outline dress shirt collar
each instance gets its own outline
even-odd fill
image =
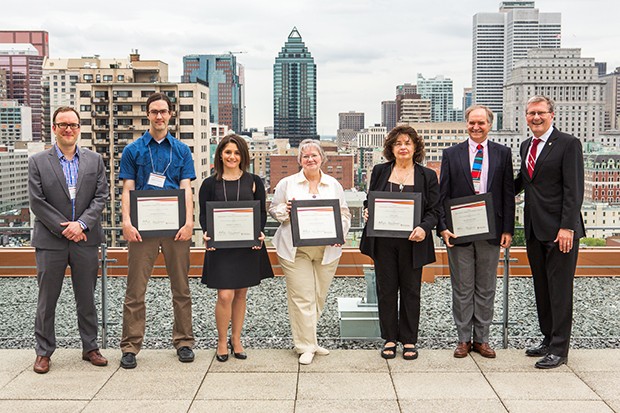
[[[158,143],[154,138],[149,132],[150,131],[146,131],[143,136],[145,140],[144,142],[145,146],[149,145],[151,141]],[[172,138],[172,135],[168,132],[164,138],[160,143],[162,143],[167,140],[170,145],[173,143],[169,140]]]
[[[57,144],[54,144],[54,147],[57,155],[60,160],[68,160],[59,148]],[[79,158],[79,147],[76,145],[75,151],[74,158]]]
[[[295,176],[295,182],[300,183],[308,182],[308,180],[304,174],[302,168]],[[321,169],[320,171],[320,175],[321,177],[319,183],[321,185],[328,185],[324,178],[325,176]]]
[[[549,138],[553,131],[553,124],[542,136],[538,138],[538,139],[542,140],[543,146],[544,146]],[[533,139],[536,139],[535,135],[534,137],[533,135]]]
[[[470,138],[468,138],[469,149],[471,153],[476,153],[478,149],[477,150],[477,146],[480,144],[474,141]],[[483,147],[483,151],[486,150],[488,143],[488,138],[487,138],[482,142],[480,143]]]

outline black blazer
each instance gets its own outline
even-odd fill
[[[581,214],[581,210],[584,194],[584,166],[581,142],[574,136],[561,132],[554,128],[536,162],[531,180],[527,170],[527,157],[532,138],[527,139],[521,143],[520,153],[522,161],[520,169],[514,182],[516,194],[525,191],[525,215],[524,220],[526,238],[534,237],[541,241],[554,241],[560,228],[573,230],[575,237],[580,238],[585,236],[585,228]]]
[[[421,192],[422,196],[422,205],[423,209],[420,226],[426,233],[426,238],[420,242],[411,242],[413,253],[413,268],[418,268],[430,263],[435,262],[435,255],[432,234],[432,229],[436,226],[437,221],[439,194],[439,187],[436,173],[430,169],[415,163],[414,168],[414,183],[416,192]],[[387,184],[394,162],[389,162],[377,165],[373,169],[369,187],[369,191],[382,191]],[[374,259],[375,243],[375,237],[370,237],[366,236],[366,226],[363,231],[360,246],[360,251],[364,254]],[[363,204],[367,208],[367,199]]]
[[[515,208],[515,198],[513,180],[512,153],[509,148],[496,142],[488,141],[487,149],[489,163],[487,181],[487,192],[492,192],[495,224],[496,238],[487,241],[491,244],[499,246],[502,233],[514,234]],[[475,195],[475,190],[472,182],[468,139],[443,151],[440,178],[440,190],[439,221],[437,227],[438,234],[447,228],[444,202],[451,199]]]

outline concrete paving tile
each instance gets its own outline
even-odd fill
[[[382,359],[378,351],[366,350],[332,350],[329,355],[325,356],[315,355],[313,362],[309,365],[300,365],[300,372],[357,372],[361,373],[365,372],[384,373],[389,372],[386,360]]]
[[[471,352],[471,356],[481,371],[486,372],[496,371],[501,372],[530,372],[536,370],[534,366],[535,362],[540,358],[532,357],[527,357],[524,350],[518,349],[500,349],[496,351],[497,357],[493,359],[485,358],[476,353]],[[565,365],[559,368],[563,371],[568,371]]]
[[[295,396],[297,380],[297,373],[208,373],[205,378],[196,396],[196,399],[208,400],[294,400]]]
[[[249,357],[245,360],[240,360],[236,359],[230,355],[227,362],[218,362],[215,358],[215,351],[213,351],[212,362],[209,368],[209,372],[292,372],[296,373],[299,368],[298,358],[294,351],[279,350],[271,349],[249,349],[245,351]]]
[[[0,371],[0,388],[1,388],[7,384],[12,380],[17,377],[20,373],[18,372],[8,372]]]
[[[195,400],[188,413],[210,413],[215,412],[238,413],[245,413],[249,412],[256,413],[271,413],[275,412],[282,413],[291,413],[295,412],[295,404],[294,400]]]
[[[605,371],[609,372],[620,371],[620,349],[580,349],[578,350],[571,350],[568,359],[568,366],[573,370],[577,372],[584,371]]]
[[[411,400],[407,399],[399,402],[402,413],[416,413],[420,412],[431,413],[461,413],[465,411],[480,413],[499,413],[507,411],[498,399],[492,400],[479,400],[473,399],[464,401],[462,400],[448,400],[444,399],[436,400],[419,400],[421,399]]]
[[[342,400],[389,399],[395,400],[396,396],[389,373],[300,373],[297,388],[297,400],[315,399],[320,400]]]
[[[453,357],[453,350],[428,350],[420,349],[418,359],[414,360],[403,360],[401,351],[399,350],[396,358],[388,361],[390,371],[394,373],[409,372],[478,372],[479,370],[474,361],[471,357],[459,359]]]
[[[327,413],[331,412],[338,413],[400,413],[399,405],[396,400],[298,400],[295,406],[295,413],[310,413],[323,412]]]
[[[578,376],[604,400],[620,399],[620,371],[614,372],[587,372],[579,373]]]
[[[602,401],[566,400],[505,400],[504,402],[511,413],[546,413],[551,412],[574,413],[581,413],[585,412],[592,413],[613,413],[613,410]]]
[[[200,372],[204,373],[208,370],[215,354],[215,350],[195,350],[195,361],[188,363],[180,363],[175,349],[168,349],[166,350],[151,350],[141,351],[136,357],[138,364],[135,371],[172,372],[184,372],[193,373]],[[118,350],[111,352],[109,359],[109,366],[120,367],[120,360],[123,354]]]
[[[439,399],[456,400],[468,400],[472,399],[491,400],[497,399],[495,394],[481,373],[459,372],[446,373],[442,372],[435,373],[423,372],[421,373],[393,373],[392,377],[396,391],[399,400],[407,399],[428,400]]]
[[[74,371],[62,371],[52,368],[48,373],[43,375],[35,373],[31,370],[24,371],[3,387],[0,391],[0,399],[57,400],[90,400],[99,390],[103,386],[113,373],[113,369],[99,369],[105,372],[98,372],[84,371],[77,373]]]
[[[605,400],[608,405],[616,412],[620,412],[620,399],[614,399],[610,400]]]
[[[88,402],[86,401],[62,400],[0,400],[0,411],[4,413],[39,413],[43,412],[66,413],[77,413],[82,411]]]
[[[204,376],[204,373],[188,371],[149,371],[144,374],[144,370],[129,370],[119,369],[102,388],[96,396],[97,400],[192,400]]]
[[[117,412],[146,413],[182,413],[187,412],[192,401],[190,400],[92,400],[81,413],[104,413]]]
[[[36,357],[34,349],[22,350],[4,349],[0,349],[0,372],[20,372],[32,367]]]
[[[543,370],[536,372],[492,372],[486,373],[486,377],[497,393],[502,400],[598,400],[600,399],[585,383],[572,373],[568,372],[552,372]]]

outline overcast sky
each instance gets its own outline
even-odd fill
[[[245,66],[246,86],[247,126],[261,129],[273,124],[273,63],[292,28],[296,26],[315,60],[318,74],[317,118],[318,134],[336,135],[338,113],[352,110],[364,112],[367,126],[380,122],[380,101],[394,98],[395,85],[407,82],[415,84],[417,72],[428,78],[441,74],[454,80],[455,107],[461,107],[462,88],[471,86],[472,16],[479,12],[498,12],[500,0],[448,0],[438,1],[388,0],[257,0],[215,1],[181,0],[173,1],[147,0],[136,2],[110,0],[101,2],[32,0],[3,2],[0,15],[1,27],[6,30],[47,30],[50,36],[50,58],[61,58],[99,55],[106,58],[125,58],[134,49],[138,49],[142,59],[159,59],[169,64],[170,81],[179,81],[182,73],[182,57],[187,54],[213,54],[242,51],[237,60]],[[562,12],[562,47],[580,47],[583,55],[607,63],[608,73],[620,65],[620,31],[618,24],[620,5],[614,0],[536,0],[536,6],[542,12]]]

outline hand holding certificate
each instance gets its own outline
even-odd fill
[[[420,223],[421,217],[421,194],[408,192],[406,193],[395,192],[371,191],[368,195],[368,215],[367,236],[380,237],[405,238],[409,238],[415,227]]]
[[[185,224],[185,192],[182,188],[178,190],[136,190],[130,191],[130,215],[132,224],[140,233],[142,237],[158,237],[175,236],[180,228]]]
[[[207,233],[210,239],[207,242],[207,248],[232,248],[253,247],[260,246],[260,200],[248,201],[210,202],[206,202],[207,219]]]
[[[291,221],[294,246],[314,246],[344,244],[344,239],[341,218],[339,200],[335,199],[329,200],[318,200],[293,200],[291,203]]]
[[[492,196],[491,192],[472,196],[451,199],[446,201],[445,208],[448,229],[458,237],[450,239],[452,244],[460,244],[480,240],[486,240],[495,238],[495,227]]]

